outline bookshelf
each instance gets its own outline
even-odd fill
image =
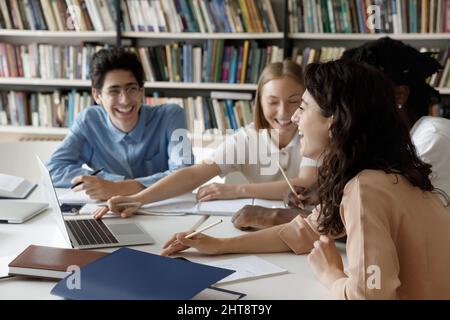
[[[389,32],[383,33],[379,29],[376,34],[363,29],[356,13],[356,0],[330,0],[333,5],[342,4],[359,26],[355,33],[350,22],[344,32],[324,32],[324,30],[299,30],[293,27],[292,12],[299,13],[297,21],[305,11],[315,27],[324,22],[317,16],[322,0],[232,0],[235,9],[224,7],[221,11],[220,0],[149,0],[150,8],[140,8],[135,5],[140,1],[120,0],[98,0],[97,5],[103,5],[100,16],[101,24],[93,18],[89,23],[90,16],[96,16],[92,12],[93,0],[38,0],[44,9],[44,3],[81,3],[84,23],[80,23],[73,32],[64,27],[55,29],[58,17],[55,13],[53,27],[46,30],[39,30],[37,21],[34,30],[20,30],[16,28],[5,28],[4,9],[0,4],[0,43],[9,43],[17,46],[35,43],[59,46],[88,46],[119,45],[132,48],[145,48],[158,47],[173,50],[173,45],[179,50],[176,57],[181,57],[183,46],[191,46],[191,49],[201,48],[201,61],[211,59],[204,52],[206,43],[214,44],[221,42],[224,47],[233,47],[238,51],[248,41],[250,48],[254,44],[268,52],[268,47],[276,47],[279,51],[276,59],[291,58],[296,50],[300,54],[305,48],[338,47],[350,47],[388,35],[393,38],[404,41],[416,47],[438,48],[445,51],[450,41],[450,31],[445,29],[448,18],[444,15],[444,19],[438,20],[436,15],[427,25],[419,20],[414,24],[419,32],[411,33],[393,32],[393,22],[383,16],[383,23],[391,24]],[[157,77],[152,81],[145,81],[146,95],[177,97],[199,96],[208,97],[211,91],[223,91],[253,93],[256,89],[255,79],[262,67],[253,72],[252,82],[247,78],[242,81],[236,78],[233,82],[220,78],[183,79],[174,80],[172,76],[163,81]],[[0,75],[0,91],[9,91],[13,90],[40,93],[46,93],[57,90],[63,93],[72,90],[82,93],[90,91],[90,80],[77,77],[55,77],[39,78],[11,76],[5,77]],[[38,127],[26,126],[18,127],[9,125],[0,125],[0,140],[11,139],[62,139],[67,132],[68,128]],[[264,21],[263,13],[259,13],[260,21],[237,21],[243,12],[233,13],[236,8],[247,2],[256,7],[249,6],[253,10],[263,10],[268,1],[270,1],[276,25],[271,24],[269,14]],[[202,13],[204,3],[209,3],[211,7],[209,22]],[[440,87],[439,92],[450,98],[450,87]],[[444,5],[450,0],[428,0],[432,3]],[[158,14],[159,10],[165,11],[165,25]],[[309,5],[314,4],[319,5],[308,15]],[[374,2],[384,4],[388,0],[365,1],[369,3]],[[189,7],[169,7],[184,3]],[[18,22],[11,18],[9,23],[14,26]],[[219,23],[212,21],[212,17],[223,20]],[[335,9],[333,15],[345,14]],[[443,31],[437,27],[438,22],[443,24]],[[391,3],[401,3],[401,0],[390,0]],[[212,3],[216,1],[219,5],[214,9]],[[397,29],[403,23],[396,20]],[[20,0],[7,0],[14,4]],[[47,17],[42,11],[43,18],[45,22]],[[25,5],[33,1],[24,0]],[[450,17],[450,3],[447,12]],[[109,17],[107,22],[102,14]],[[405,30],[410,27],[409,20]],[[415,12],[420,12],[420,5]],[[225,64],[226,59],[219,62]],[[412,0],[421,3],[425,1]],[[435,5],[433,10],[438,12]]]

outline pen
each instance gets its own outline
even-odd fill
[[[99,173],[104,170],[103,166],[102,168],[100,168],[96,170],[92,173],[91,172],[90,176],[94,176],[98,174]],[[83,183],[82,181],[81,181],[77,183],[72,186],[71,185],[71,189],[72,189]]]
[[[217,221],[200,229],[189,234],[184,238],[189,239],[213,227],[223,222],[223,220],[221,219]],[[180,243],[178,240],[176,240],[170,245],[173,246],[174,246]]]
[[[299,197],[289,180],[286,175],[279,162],[277,162],[279,169],[281,172],[283,176],[291,190],[298,199]]]

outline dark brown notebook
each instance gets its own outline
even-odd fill
[[[10,275],[21,275],[33,277],[53,279],[61,279],[69,274],[67,271],[68,267],[74,265],[80,267],[80,268],[96,260],[109,254],[110,253],[88,250],[69,249],[32,245],[30,245],[8,265]]]

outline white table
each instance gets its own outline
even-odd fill
[[[325,299],[329,298],[325,287],[316,280],[307,261],[307,255],[298,256],[291,253],[277,253],[273,254],[257,254],[262,258],[288,270],[286,274],[222,285],[223,288],[248,294],[244,299]],[[4,268],[8,262],[4,260],[8,257],[15,257],[30,244],[63,247],[69,247],[57,226],[50,208],[46,211],[23,224],[0,224],[0,262]],[[199,220],[199,216],[186,215],[187,216],[137,216],[130,218],[137,221],[155,240],[155,245],[133,246],[134,249],[152,253],[160,253],[162,245],[173,233],[186,230]],[[49,294],[55,283],[50,281],[28,279],[21,277],[0,280],[0,299],[60,299]],[[233,227],[229,217],[225,217],[223,223],[207,231],[208,235],[226,237],[242,234],[243,232]],[[201,255],[192,248],[181,255],[195,262],[204,262],[242,256],[238,255],[207,256]],[[39,200],[41,194],[38,187],[27,200]],[[118,248],[110,248],[103,251],[112,251]],[[339,249],[343,252],[343,247],[339,244]],[[213,216],[208,221],[213,221]]]

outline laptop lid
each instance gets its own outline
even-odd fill
[[[36,156],[37,158],[42,177],[41,183],[48,198],[49,205],[52,208],[53,214],[62,233],[68,244],[75,248],[85,249],[98,248],[105,248],[115,246],[120,246],[144,244],[150,244],[154,243],[153,238],[141,228],[138,224],[125,221],[117,221],[108,223],[104,223],[117,240],[117,243],[108,243],[100,244],[96,243],[80,245],[69,228],[64,219],[54,185],[49,172],[40,158]]]
[[[73,247],[72,241],[70,239],[65,222],[64,221],[63,216],[54,186],[49,172],[40,158],[36,154],[36,156],[41,174],[41,182],[45,193],[48,200],[49,205],[56,220],[57,224],[63,235],[68,244],[69,244]]]
[[[48,204],[39,202],[20,201],[16,201],[2,200],[0,203],[0,223],[22,223],[26,221],[45,210],[48,206]]]

